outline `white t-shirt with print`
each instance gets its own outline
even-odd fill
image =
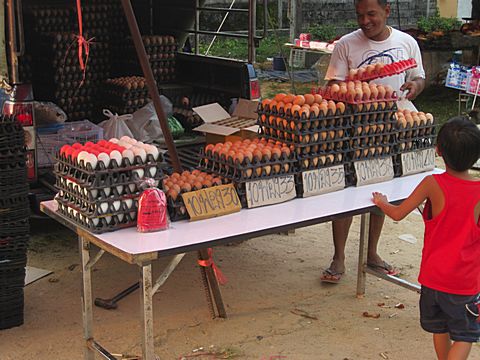
[[[337,43],[332,54],[330,62],[326,73],[325,80],[345,80],[349,73],[349,69],[358,68],[365,65],[374,64],[378,62],[387,64],[411,58],[416,59],[417,67],[400,74],[373,80],[376,84],[390,85],[397,93],[399,97],[401,95],[400,88],[406,81],[421,78],[425,79],[425,73],[422,62],[420,50],[417,43],[414,38],[407,34],[398,30],[391,28],[391,33],[388,38],[382,41],[375,41],[370,39],[359,29],[343,36]]]

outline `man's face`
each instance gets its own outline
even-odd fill
[[[356,4],[357,23],[367,37],[377,41],[384,40],[384,36],[388,34],[386,26],[387,19],[390,13],[390,6],[388,5],[382,7],[377,0],[359,0]]]

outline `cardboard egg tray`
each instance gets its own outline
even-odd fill
[[[82,227],[93,233],[102,233],[117,230],[122,228],[131,227],[136,225],[136,211],[124,212],[111,215],[107,215],[96,217],[85,216],[82,212],[81,208],[75,207],[71,203],[65,202],[60,198],[56,198],[58,205],[58,211],[61,215]]]
[[[357,75],[352,77],[347,76],[346,81],[352,80],[353,81],[357,80],[364,81],[368,81],[380,78],[387,77],[399,74],[404,72],[409,69],[417,67],[417,64],[414,58],[410,58],[410,59],[394,62],[390,64],[385,65],[380,73],[374,72],[369,74],[365,71],[361,77]]]
[[[250,180],[257,180],[274,176],[291,174],[295,172],[295,166],[298,159],[293,151],[288,158],[284,153],[279,157],[272,155],[271,159],[267,159],[264,155],[261,160],[254,157],[251,163],[247,157],[241,165],[237,160],[233,161],[231,157],[227,159],[224,155],[219,156],[217,153],[212,153],[210,150],[205,154],[202,149],[201,155],[200,170],[226,178],[234,182],[242,182]]]
[[[345,177],[345,187],[352,186],[355,184],[355,178],[354,170],[349,161],[344,160],[340,162],[334,162],[328,161],[322,166],[316,166],[318,167],[312,166],[307,169],[302,169],[296,176],[296,184],[297,197],[301,198],[304,197],[304,192],[303,177],[302,173],[305,171],[313,170],[321,168],[327,169],[327,168],[338,165],[343,164],[344,171]]]
[[[128,159],[123,158],[121,164],[117,164],[114,158],[111,160],[108,168],[105,167],[102,161],[98,161],[96,168],[92,169],[91,164],[84,164],[83,159],[79,165],[76,160],[72,160],[63,155],[57,154],[54,172],[58,177],[64,177],[74,179],[76,183],[87,188],[88,190],[132,184],[137,182],[145,176],[151,177],[157,180],[163,177],[163,172],[162,168],[164,164],[161,154],[156,161],[150,153],[147,156],[144,163],[139,156],[134,157],[133,165]]]

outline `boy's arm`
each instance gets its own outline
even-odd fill
[[[429,197],[429,193],[428,189],[431,188],[431,181],[435,181],[432,176],[428,176],[422,180],[422,181],[415,189],[406,200],[405,200],[399,205],[393,205],[389,203],[386,196],[378,192],[374,192],[372,201],[376,205],[388,216],[394,220],[398,221],[402,219],[416,208],[422,203]]]

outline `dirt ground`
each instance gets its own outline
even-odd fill
[[[430,336],[419,327],[418,294],[368,275],[367,292],[363,300],[355,297],[358,249],[359,220],[356,216],[347,246],[347,273],[339,285],[324,285],[318,281],[322,268],[328,264],[332,255],[331,223],[298,229],[292,234],[271,235],[215,249],[216,262],[228,279],[228,283],[221,288],[229,319],[210,319],[195,253],[188,254],[154,299],[155,341],[157,355],[162,359],[289,359],[294,360],[435,359]],[[80,295],[81,276],[76,238],[73,233],[52,221],[36,220],[32,225],[31,247],[29,253],[29,265],[52,270],[53,274],[27,286],[25,290],[25,322],[23,326],[0,331],[0,360],[82,359],[83,346]],[[139,338],[139,300],[137,292],[120,301],[118,310],[94,309],[94,329],[97,340],[113,354],[141,354]],[[423,225],[420,215],[413,213],[400,223],[387,219],[380,244],[380,254],[402,269],[401,278],[416,281],[421,254]],[[137,269],[106,254],[97,264],[93,273],[94,296],[108,298],[136,281]],[[154,274],[159,274],[168,259],[163,259],[154,264]],[[480,360],[480,346],[475,344],[470,359]],[[405,241],[398,237],[405,234],[411,234],[415,240]],[[379,318],[363,317],[365,311]],[[401,303],[405,308],[396,308]]]

